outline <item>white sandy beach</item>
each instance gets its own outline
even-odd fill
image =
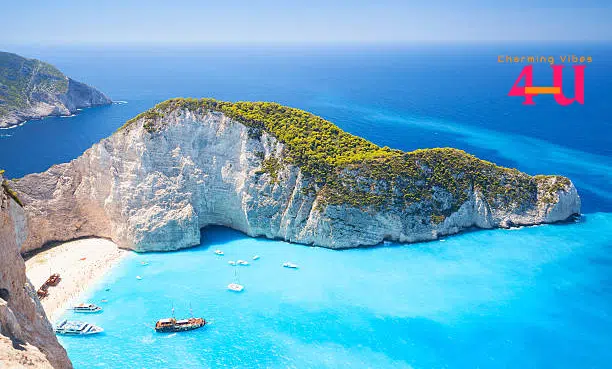
[[[81,302],[75,300],[81,293],[101,279],[104,275],[124,257],[129,253],[120,249],[110,240],[93,238],[73,241],[61,244],[38,254],[26,261],[26,274],[36,289],[40,287],[52,273],[59,273],[61,277],[60,283],[56,286],[49,287],[49,295],[40,301],[48,317],[53,324],[69,303],[76,303]]]

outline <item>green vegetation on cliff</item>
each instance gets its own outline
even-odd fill
[[[168,100],[126,122],[125,127],[142,120],[144,128],[152,134],[163,129],[163,117],[170,112],[185,109],[198,113],[219,112],[249,127],[249,137],[257,139],[264,130],[284,144],[287,150],[282,162],[299,166],[321,193],[326,204],[350,204],[356,206],[419,206],[421,210],[433,215],[431,222],[440,223],[466,201],[474,188],[482,193],[491,204],[513,207],[532,206],[537,200],[537,181],[551,177],[535,178],[514,169],[505,168],[477,158],[461,150],[449,148],[424,149],[408,152],[378,146],[364,139],[345,132],[332,123],[305,111],[267,102],[224,102],[211,99],[200,99],[181,98]],[[262,159],[262,172],[268,172],[276,182],[278,169],[283,164],[272,158]],[[550,188],[551,192],[563,188],[569,181],[562,179]]]
[[[0,52],[0,117],[9,112],[25,108],[30,105],[30,100],[33,94],[40,93],[60,94],[66,92],[68,88],[68,81],[65,75],[53,66],[35,59],[28,59],[12,53]]]

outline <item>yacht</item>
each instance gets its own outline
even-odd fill
[[[232,260],[227,262],[229,263],[228,264],[232,265],[232,266],[236,265],[236,262]]]
[[[235,281],[227,286],[228,290],[236,292],[242,292],[244,288],[239,282],[237,271],[238,270],[234,269],[234,279]]]
[[[227,286],[228,290],[230,290],[236,292],[242,292],[244,288],[245,287],[237,283],[231,283]]]
[[[283,265],[283,267],[295,269],[298,269],[298,265],[291,262],[285,262]]]
[[[64,320],[58,324],[55,329],[55,334],[70,335],[86,335],[97,334],[103,332],[103,329],[99,327],[89,323],[78,321],[72,321]]]
[[[255,260],[257,260],[261,257],[259,255],[255,255],[255,257],[254,255],[252,259]]]
[[[224,252],[218,249],[213,252],[217,255],[223,256],[224,254]]]
[[[247,261],[243,260],[239,260],[235,263],[238,265],[247,266],[250,264]]]
[[[85,313],[97,313],[102,311],[102,308],[93,304],[89,303],[83,303],[76,305],[71,308],[74,312]]]

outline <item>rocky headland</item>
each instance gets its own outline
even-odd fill
[[[7,128],[31,119],[38,119],[49,116],[71,115],[81,108],[110,104],[112,101],[101,92],[83,83],[74,80],[66,76],[52,65],[35,59],[28,59],[12,53],[0,52],[0,128]]]
[[[572,181],[562,176],[532,176],[479,159],[463,151],[449,148],[429,149],[406,152],[378,146],[364,139],[346,133],[333,124],[307,112],[273,103],[223,102],[210,99],[171,99],[129,121],[113,135],[92,146],[80,157],[68,163],[56,165],[43,173],[29,175],[11,183],[27,213],[29,229],[22,251],[34,250],[50,242],[93,236],[111,239],[121,247],[138,251],[160,251],[184,248],[200,244],[200,229],[209,225],[227,226],[251,236],[285,240],[291,242],[339,249],[375,245],[383,241],[412,242],[431,240],[473,227],[488,228],[551,223],[565,220],[580,212],[580,199]]]
[[[37,296],[36,291],[26,277],[24,261],[20,254],[20,246],[27,235],[27,226],[25,214],[14,193],[6,183],[0,171],[0,232],[0,368],[73,368],[64,349],[59,343],[48,320]]]

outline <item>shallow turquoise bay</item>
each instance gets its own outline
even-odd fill
[[[464,233],[438,242],[336,251],[248,237],[229,229],[213,227],[203,231],[202,246],[173,253],[130,254],[101,283],[82,297],[105,307],[102,314],[81,316],[107,330],[102,336],[60,338],[76,368],[212,368],[231,367],[296,368],[605,368],[612,359],[610,346],[612,327],[612,291],[611,276],[612,214],[600,213],[587,215],[579,223]],[[178,334],[156,334],[152,328],[156,320],[170,315],[173,304],[178,317],[189,315],[190,305],[195,315],[205,317],[211,324],[199,330]],[[234,279],[234,269],[246,290],[239,295],[225,289]],[[233,267],[226,262],[239,259],[249,260],[251,266]],[[299,271],[280,267],[288,259],[300,265]],[[216,248],[224,250],[225,256],[214,255]],[[256,261],[250,260],[254,254],[262,257]]]

